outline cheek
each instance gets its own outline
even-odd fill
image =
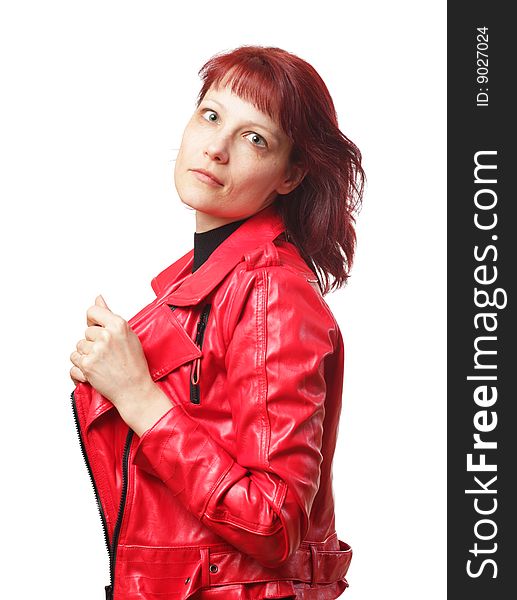
[[[176,172],[178,168],[182,163],[184,159],[186,147],[186,138],[185,131],[181,140],[179,149],[176,157],[175,164],[175,170]]]
[[[182,146],[180,146],[176,158],[174,162],[174,170],[175,174],[176,174],[181,166],[183,159],[183,151]]]
[[[251,189],[255,189],[258,191],[266,191],[268,192],[276,186],[279,175],[277,165],[268,161],[250,161],[249,165],[245,165],[242,171],[243,175],[243,185],[250,186]]]
[[[194,129],[191,124],[188,124],[183,133],[180,146],[179,153],[183,156],[189,156],[194,148],[199,145],[199,134],[196,135]]]
[[[189,155],[190,157],[189,150],[188,139],[184,136],[182,139],[176,158],[174,162],[174,179],[177,187],[178,184],[189,167]]]
[[[261,180],[269,174],[272,166],[270,161],[265,160],[264,158],[250,151],[250,152],[241,154],[239,158],[238,165],[239,171],[242,177],[248,179],[254,179]]]
[[[177,183],[181,175],[185,170],[184,164],[185,162],[185,150],[183,144],[179,148],[174,165],[174,178],[176,183]]]

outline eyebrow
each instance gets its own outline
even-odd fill
[[[261,128],[265,130],[279,143],[280,139],[278,135],[267,126],[255,121],[247,120],[249,121],[244,122],[242,126],[256,126]],[[200,104],[204,102],[210,102],[216,104],[225,110],[225,106],[215,99],[209,96],[205,95]]]

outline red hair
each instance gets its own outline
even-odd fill
[[[361,152],[339,129],[334,104],[326,85],[311,65],[295,55],[276,47],[242,46],[232,51],[216,55],[207,61],[199,71],[203,83],[197,99],[198,106],[211,86],[229,85],[231,91],[267,114],[277,122],[292,142],[291,163],[300,165],[306,173],[302,182],[289,194],[277,197],[275,204],[285,223],[288,239],[294,243],[317,277],[323,294],[343,286],[348,279],[356,246],[355,213],[359,210],[364,189],[365,175],[361,165]]]

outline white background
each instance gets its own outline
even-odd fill
[[[213,53],[245,44],[277,45],[302,56],[320,72],[334,98],[342,129],[362,150],[368,185],[359,219],[357,259],[348,287],[326,297],[342,328],[346,347],[344,405],[334,469],[338,536],[354,547],[346,598],[353,600],[445,598],[445,337],[446,31],[445,2],[423,3],[400,1],[238,2],[32,1],[3,3],[0,16],[1,257],[2,261],[1,328],[2,405],[1,460],[4,561],[3,591],[16,588],[18,598],[101,599],[108,579],[108,561],[99,516],[75,432],[70,403],[69,356],[85,330],[85,310],[101,292],[112,310],[128,318],[154,297],[149,280],[193,246],[194,213],[179,203],[172,181],[173,161],[199,88],[198,69]]]

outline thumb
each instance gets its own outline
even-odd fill
[[[99,306],[102,306],[109,309],[102,295],[98,295],[95,300],[95,304]]]

